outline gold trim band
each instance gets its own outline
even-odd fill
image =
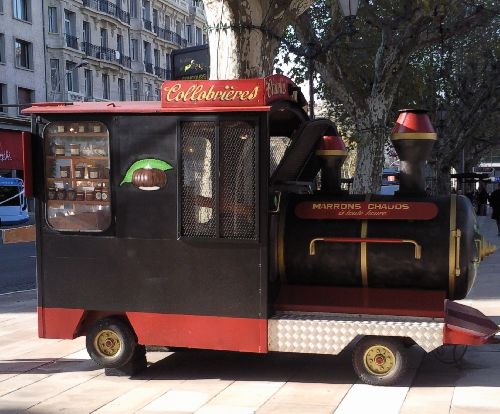
[[[452,194],[450,198],[450,228],[449,251],[449,297],[453,299],[455,287],[456,255],[456,209],[457,195]]]
[[[421,132],[422,133],[416,132],[418,133],[394,133],[391,135],[391,139],[394,140],[402,140],[406,139],[419,140],[436,140],[437,138],[437,134],[435,133]]]
[[[341,150],[316,150],[315,154],[317,155],[324,156],[346,156],[348,155],[347,151]]]
[[[360,264],[362,284],[363,287],[368,287],[368,280],[367,257],[367,242],[362,242],[360,248]],[[368,220],[363,220],[361,224],[361,238],[366,238],[368,229]]]

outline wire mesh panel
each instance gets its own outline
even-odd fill
[[[254,122],[244,121],[223,121],[220,125],[220,198],[220,206],[221,210],[220,221],[220,234],[222,238],[239,239],[257,239],[256,195],[256,127]]]
[[[280,136],[270,136],[270,177],[272,175],[281,161],[289,145],[290,141],[290,137]]]
[[[181,176],[182,198],[181,203],[182,207],[181,214],[181,235],[189,237],[217,237],[216,224],[216,196],[215,192],[216,166],[216,159],[215,155],[216,147],[216,124],[212,122],[197,122],[182,122],[181,127]]]

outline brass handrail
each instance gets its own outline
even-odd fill
[[[316,254],[315,243],[319,242],[336,243],[371,243],[394,244],[404,244],[402,243],[413,244],[415,247],[415,259],[420,260],[422,255],[422,246],[413,240],[407,239],[376,238],[367,238],[345,237],[326,237],[324,238],[315,238],[310,241],[309,248],[309,255],[312,256]]]

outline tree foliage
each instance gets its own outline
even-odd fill
[[[336,0],[322,0],[316,2],[306,13],[302,14],[288,32],[288,44],[294,50],[306,51],[306,46],[313,47],[315,68],[321,79],[319,91],[329,103],[331,110],[351,128],[358,147],[357,168],[353,189],[358,192],[376,191],[380,184],[380,175],[383,164],[383,150],[388,134],[389,124],[393,122],[396,105],[428,107],[431,94],[429,83],[423,80],[428,77],[427,66],[432,65],[438,50],[436,46],[460,37],[462,42],[468,42],[470,37],[464,36],[478,27],[491,27],[496,15],[493,1],[477,5],[459,0],[361,0],[355,25],[356,33],[351,36],[339,36],[345,29],[345,23],[340,15]],[[303,80],[305,70],[303,58],[298,58],[293,74],[297,81]],[[433,91],[444,99],[448,99],[445,88]],[[417,75],[411,78],[406,75],[412,72]],[[403,94],[403,90],[411,90],[411,93]],[[494,38],[494,30],[488,33]],[[456,65],[457,81],[459,69]]]

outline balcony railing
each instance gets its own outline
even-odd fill
[[[154,73],[153,68],[153,64],[148,62],[144,61],[145,71],[148,73],[152,74]]]
[[[153,30],[152,28],[153,26],[151,21],[143,18],[143,27],[147,30],[151,31]]]
[[[163,80],[170,80],[171,78],[171,70],[159,67],[160,66],[155,66],[154,69],[154,74],[159,77]]]
[[[115,4],[105,0],[83,0],[83,5],[90,8],[107,14],[115,17],[121,21],[125,23],[130,24],[130,14],[119,7]]]
[[[131,68],[131,58],[120,53],[113,49],[106,48],[101,46],[94,45],[90,43],[86,42],[81,42],[81,49],[87,56],[119,64],[127,68]]]
[[[166,41],[174,43],[182,47],[186,47],[187,45],[187,40],[182,38],[181,36],[176,33],[171,31],[171,30],[159,27],[160,26],[155,25],[154,28],[154,32],[162,39]]]
[[[67,34],[65,34],[65,38],[66,46],[74,49],[78,49],[78,41],[77,37]]]

